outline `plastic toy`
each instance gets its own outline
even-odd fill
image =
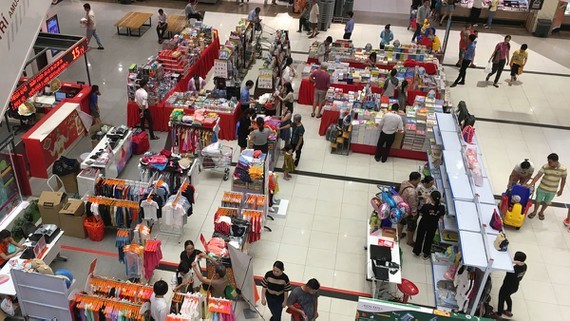
[[[532,203],[530,200],[532,192],[530,188],[520,185],[515,184],[512,187],[509,195],[503,193],[500,209],[501,213],[505,213],[503,224],[515,227],[516,229],[520,229],[524,222],[524,220]],[[520,202],[513,202],[519,199],[520,197]]]

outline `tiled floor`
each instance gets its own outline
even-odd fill
[[[254,258],[254,274],[260,275],[269,269],[275,259],[283,260],[290,279],[301,282],[316,276],[324,286],[369,293],[370,285],[364,278],[366,221],[370,211],[368,199],[376,190],[375,186],[355,182],[294,175],[290,182],[281,182],[278,198],[292,200],[287,216],[268,223],[274,232],[264,234],[262,240],[252,245],[251,252]],[[548,320],[556,318],[568,318],[570,282],[565,281],[570,269],[570,236],[560,223],[566,212],[560,209],[548,209],[546,221],[528,220],[522,230],[508,230],[512,251],[522,250],[527,253],[529,270],[514,300],[516,320]],[[450,90],[453,101],[465,100],[472,114],[483,118],[519,120],[540,124],[570,125],[568,106],[570,81],[569,77],[528,74],[521,75],[521,83],[511,87],[502,82],[500,89],[479,86],[485,75],[482,70],[470,69],[467,76],[467,85]],[[105,50],[88,52],[92,80],[101,86],[101,114],[105,122],[124,123],[126,116],[125,81],[129,64],[142,62],[159,49],[154,29],[150,29],[140,39],[116,35],[113,25],[127,10],[153,11],[157,8],[130,6],[96,2],[93,7],[97,15],[99,32],[105,45]],[[537,166],[543,164],[548,153],[557,151],[563,163],[570,164],[570,152],[566,147],[570,137],[566,130],[478,121],[476,125],[477,135],[484,154],[484,161],[496,195],[504,190],[507,178],[515,162],[529,157]],[[312,172],[399,182],[406,179],[410,171],[416,170],[423,162],[392,158],[387,163],[377,163],[369,155],[353,154],[347,156],[331,155],[323,138],[317,135],[318,121],[309,117],[310,107],[298,105],[295,110],[302,115],[307,130],[305,150],[298,170]],[[185,238],[197,241],[201,232],[207,237],[213,230],[213,216],[223,192],[230,189],[229,182],[223,182],[219,174],[203,171],[198,187],[199,195],[194,213],[185,229]],[[411,302],[432,306],[434,299],[430,263],[412,256],[409,247],[403,245],[403,274],[418,285],[420,292]],[[561,54],[544,56],[532,50],[526,70],[570,75],[570,58]],[[80,0],[63,1],[52,9],[58,14],[62,31],[69,34],[83,33],[77,22],[83,13]],[[321,320],[350,320],[354,318],[355,303],[322,297],[320,303]],[[225,40],[242,14],[207,12],[205,23],[219,28],[221,40]],[[530,36],[515,36],[512,43],[513,47],[524,43],[560,51],[570,48],[567,40],[537,39]],[[503,37],[495,34],[480,33],[476,58],[477,65],[484,66],[495,44]],[[353,38],[357,46],[377,43],[380,26],[359,24]],[[64,244],[115,253],[111,232],[103,242],[97,243],[65,237]],[[54,266],[71,269],[80,278],[91,255],[65,250],[71,261]],[[123,267],[112,257],[98,257],[101,274],[121,277],[124,273]],[[295,30],[298,21],[285,13],[263,19],[270,26]],[[164,259],[176,263],[182,247],[171,237],[164,242]],[[83,64],[77,63],[61,76],[61,80],[87,80]],[[311,41],[303,35],[291,31],[292,50],[305,53]],[[450,35],[447,63],[455,63],[457,47],[457,31]],[[402,26],[394,26],[393,30],[399,40],[406,43],[412,34]],[[129,163],[122,177],[137,178],[136,158]],[[319,36],[321,41],[328,33],[335,38],[342,36],[342,25],[333,25],[329,31]],[[494,306],[503,275],[493,275]],[[153,150],[162,149],[166,135],[161,133],[162,140],[150,142]],[[44,181],[33,179],[35,195],[45,188]],[[79,145],[73,152],[74,157],[86,152],[89,145]],[[445,67],[450,81],[458,74],[456,68]],[[158,272],[155,278],[171,279],[167,272]],[[570,202],[568,190],[558,201]],[[293,57],[299,61],[306,60],[306,55],[297,54]],[[256,79],[255,67],[246,78]],[[268,310],[260,306],[262,312],[267,318]],[[168,9],[166,13],[177,13],[175,9]],[[234,146],[236,142],[223,142]]]

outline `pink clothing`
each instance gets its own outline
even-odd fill
[[[509,55],[510,45],[506,43],[502,42],[496,45],[495,51],[497,56],[496,56],[494,60],[506,60]]]
[[[317,70],[310,75],[310,79],[315,83],[315,89],[320,90],[327,91],[330,86],[330,76],[326,71],[322,70]]]
[[[158,240],[158,245],[155,251],[147,251],[145,248],[144,257],[144,267],[145,277],[148,281],[152,277],[153,273],[156,268],[160,263],[161,259],[163,258],[161,250],[161,242],[162,241]]]
[[[203,90],[206,85],[206,81],[200,77],[199,80],[199,88],[196,88],[195,80],[192,78],[188,83],[187,91],[193,92]]]

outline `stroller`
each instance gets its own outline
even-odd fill
[[[504,193],[502,195],[501,203],[499,207],[500,211],[504,216],[504,224],[515,227],[518,231],[523,224],[528,211],[532,203],[531,199],[532,189],[521,185],[516,184],[512,186],[511,190]],[[520,202],[516,203],[511,206],[511,202],[514,196],[520,197]]]

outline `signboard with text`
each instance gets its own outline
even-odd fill
[[[27,60],[47,11],[51,4],[51,1],[41,0],[2,0],[0,3],[0,56],[3,62],[2,69],[2,77],[0,77],[0,119],[1,121],[9,103],[12,92],[15,88],[19,80],[22,71]]]

